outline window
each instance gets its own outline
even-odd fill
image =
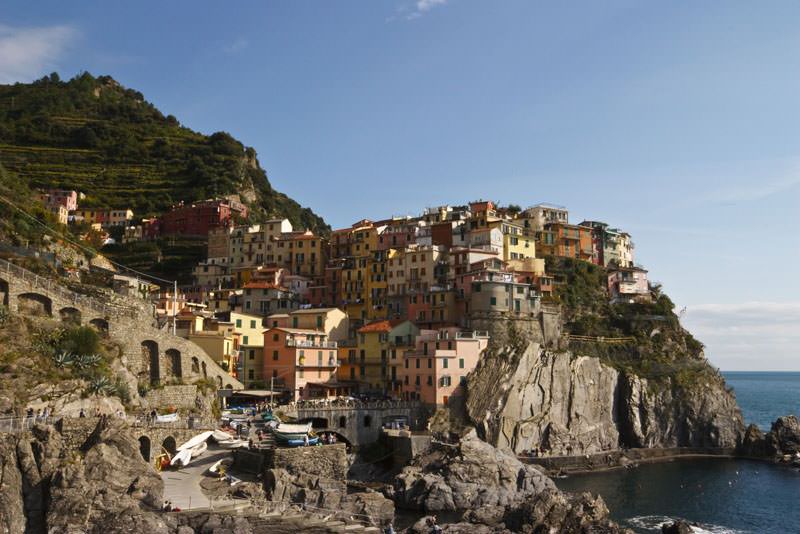
[[[323,321],[322,320],[322,316],[317,316],[316,319],[316,324],[317,328],[321,328],[322,326]]]
[[[432,386],[433,384],[433,377],[429,375],[427,378],[427,384],[428,386]]]
[[[350,370],[350,377],[351,379],[355,379],[356,378],[355,373],[355,367],[351,367]]]
[[[242,320],[240,319],[236,319],[236,327],[239,328],[242,326]]]
[[[255,320],[251,320],[250,323],[250,328],[252,329],[256,328],[256,322]]]
[[[274,361],[277,361],[279,358],[279,353],[277,350],[273,350],[273,354],[272,357]]]
[[[447,367],[448,369],[448,361],[446,358],[442,360],[442,367],[446,369]]]
[[[430,358],[428,358],[428,367],[429,369],[432,368],[432,359]]]
[[[254,378],[254,371],[253,369],[249,369],[248,372],[248,379],[253,380]]]
[[[459,361],[459,367],[460,369],[464,369],[465,367],[465,362],[463,358],[460,358]]]
[[[248,336],[243,336],[243,343],[244,345],[248,345],[249,344],[248,341]]]
[[[255,351],[254,349],[250,349],[249,352],[249,360],[254,360],[255,358]]]
[[[299,378],[304,378],[304,370],[303,368],[299,368],[298,375]]]
[[[415,359],[416,363],[416,368],[419,369],[420,367],[420,359],[418,358]]]
[[[273,341],[275,342],[279,341],[279,334],[275,333],[274,335],[273,333]]]
[[[490,297],[490,305],[494,306],[497,305],[497,301],[496,297]]]
[[[298,318],[293,316],[292,321],[293,328],[297,328],[298,326]]]
[[[364,377],[366,374],[365,370],[365,366],[361,365],[363,366],[360,366],[359,373],[361,377]]]
[[[407,374],[404,378],[404,384],[407,385],[409,384],[409,378]]]

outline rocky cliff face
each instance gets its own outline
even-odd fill
[[[690,388],[678,385],[668,378],[656,382],[618,371],[595,357],[580,356],[571,353],[545,351],[538,343],[531,343],[523,350],[506,348],[489,355],[469,378],[466,405],[468,416],[486,440],[500,448],[517,452],[540,449],[554,455],[589,454],[621,447],[675,447],[679,446],[736,447],[745,429],[734,396],[726,390],[722,378],[715,374],[708,374],[704,381]]]
[[[6,435],[0,444],[0,530],[5,534],[16,534],[48,532],[54,534],[80,532],[170,532],[159,514],[153,512],[161,506],[163,484],[159,475],[140,457],[137,440],[114,423],[102,421],[78,452],[65,447],[60,435],[50,426],[36,426],[31,435]]]

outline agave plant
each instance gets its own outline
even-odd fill
[[[75,356],[71,352],[65,351],[61,351],[54,354],[53,357],[54,364],[59,368],[67,367],[73,365],[75,362]]]
[[[114,390],[114,385],[107,377],[101,376],[92,379],[89,384],[89,391],[96,395],[104,394],[108,394]]]
[[[85,355],[80,355],[75,358],[75,367],[80,370],[91,368],[97,365],[101,359],[99,355],[95,354],[89,354]]]

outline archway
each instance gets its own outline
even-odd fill
[[[109,330],[109,324],[107,320],[102,318],[94,318],[89,321],[89,325],[94,328],[102,335],[107,335]]]
[[[23,293],[17,297],[19,313],[28,315],[52,317],[52,300],[46,296],[36,293]]]
[[[151,439],[147,436],[141,436],[139,439],[139,444],[140,452],[143,458],[146,462],[150,462],[151,443]]]
[[[169,362],[171,375],[178,378],[182,378],[182,371],[181,354],[179,350],[173,349],[169,349],[166,351],[167,361]]]
[[[66,323],[71,325],[80,326],[82,317],[80,310],[73,307],[66,307],[59,310],[59,315],[61,322]]]
[[[177,450],[177,446],[175,438],[171,436],[167,436],[162,443],[162,449],[169,453],[171,457],[176,454]]]
[[[149,370],[149,377],[151,385],[157,385],[160,379],[159,358],[159,351],[158,344],[152,340],[146,340],[141,343],[142,351],[142,360],[143,368]]]
[[[7,281],[3,279],[0,279],[0,304],[7,307],[9,306],[9,286]]]
[[[328,419],[320,417],[310,417],[299,420],[299,424],[311,422],[313,429],[326,429],[328,426]]]
[[[339,431],[331,429],[322,429],[316,432],[318,435],[327,434],[332,434],[336,436],[336,443],[345,443],[347,452],[350,452],[352,445],[351,441],[344,434]]]

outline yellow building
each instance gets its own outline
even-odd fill
[[[232,376],[236,376],[236,353],[234,347],[234,336],[231,330],[227,329],[202,331],[189,334],[188,339],[202,348],[212,359]]]
[[[263,324],[264,317],[237,312],[231,312],[230,318],[235,336],[236,349],[238,353],[238,363],[237,376],[249,389],[254,382],[260,387],[264,386],[263,369],[263,332],[265,328]]]
[[[337,308],[313,308],[307,309],[296,310],[289,313],[289,327],[297,329],[317,330],[325,333],[329,340],[334,341],[338,341],[347,340],[349,333],[349,320],[347,315],[341,310]]]
[[[508,221],[500,221],[492,224],[500,228],[503,236],[503,261],[516,260],[535,257],[535,236],[531,233],[527,233],[522,225]]]

